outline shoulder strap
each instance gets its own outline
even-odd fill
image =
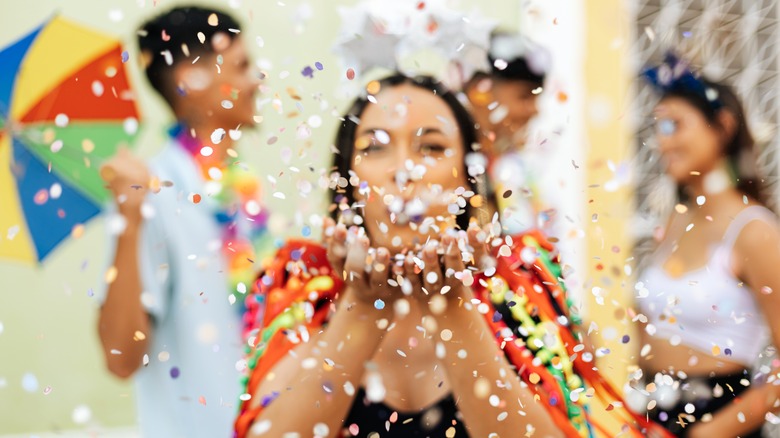
[[[746,225],[756,220],[760,220],[773,225],[777,223],[777,219],[773,212],[763,206],[757,205],[753,205],[745,208],[737,214],[727,228],[722,239],[722,244],[729,254],[731,252],[739,236]]]

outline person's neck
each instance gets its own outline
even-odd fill
[[[712,217],[724,211],[723,207],[726,202],[741,197],[741,193],[734,185],[727,171],[723,167],[719,167],[707,173],[693,179],[683,188],[690,199],[689,205],[697,216]]]

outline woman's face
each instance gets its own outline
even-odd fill
[[[711,171],[718,163],[722,157],[722,141],[718,128],[712,125],[698,109],[684,99],[676,97],[669,97],[662,100],[654,110],[655,124],[655,133],[667,174],[678,184],[685,184],[690,181],[692,175],[704,175]]]
[[[461,205],[457,208],[459,194],[469,190],[464,169],[465,156],[463,142],[457,122],[449,106],[429,90],[407,84],[382,89],[375,95],[376,103],[369,103],[362,115],[356,132],[352,168],[361,183],[355,191],[355,199],[364,205],[363,216],[365,227],[375,247],[383,246],[395,251],[424,242],[427,236],[455,225],[453,214],[464,208],[466,199],[460,199]]]

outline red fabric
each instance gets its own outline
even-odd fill
[[[276,316],[297,299],[306,297],[304,290],[304,279],[298,279],[288,274],[287,269],[293,252],[303,249],[301,260],[308,269],[315,268],[330,275],[337,283],[333,290],[321,292],[319,299],[334,299],[343,285],[340,278],[334,276],[327,262],[324,248],[314,243],[303,241],[291,241],[281,250],[265,274],[274,280],[269,287],[258,281],[255,294],[266,294],[268,301],[263,320],[264,324],[270,324]],[[511,256],[498,258],[497,272],[514,291],[524,291],[533,305],[550,320],[557,322],[558,313],[547,299],[547,293],[540,293],[534,290],[534,285],[548,290],[561,309],[567,309],[564,293],[558,281],[546,267],[538,263],[528,268],[520,258],[524,236],[531,236],[541,248],[551,252],[554,246],[538,231],[514,237],[514,247]],[[561,391],[553,375],[543,366],[533,365],[534,354],[523,345],[507,341],[502,349],[523,380],[528,383],[530,374],[535,373],[541,377],[538,385],[531,385],[556,424],[567,436],[574,437],[580,436],[569,420]],[[295,346],[280,330],[269,340],[267,351],[250,376],[246,392],[255,396],[261,381],[277,362]],[[597,395],[607,401],[623,401],[621,396],[591,365],[576,359],[574,365],[576,371],[587,384],[595,389]],[[494,308],[488,296],[484,277],[477,276],[473,289],[475,296],[491,307],[484,317],[495,335],[507,327],[503,320],[493,321]],[[243,402],[235,425],[237,438],[246,437],[252,424],[262,411],[262,407],[249,408],[250,402]],[[326,322],[330,306],[322,306],[307,327],[316,329]],[[578,344],[569,328],[562,327],[561,333],[569,355],[575,354],[573,348]],[[629,414],[626,423],[647,427],[650,423],[642,416]],[[605,428],[589,419],[595,428],[608,435]],[[634,425],[630,436],[643,436]],[[558,401],[557,406],[550,406],[550,400],[554,396]],[[496,339],[500,344],[504,339]]]

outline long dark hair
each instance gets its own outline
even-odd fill
[[[736,93],[727,85],[701,78],[707,88],[715,90],[720,106],[715,106],[704,96],[698,93],[681,90],[668,91],[662,95],[662,100],[673,97],[683,99],[702,113],[709,124],[716,127],[722,126],[718,118],[720,111],[728,111],[736,121],[735,130],[731,138],[725,146],[723,153],[736,177],[736,188],[743,193],[766,205],[769,199],[765,182],[760,176],[755,154],[756,145],[748,124],[743,107]],[[681,200],[687,200],[686,193],[678,186],[678,195]]]
[[[455,93],[443,86],[440,82],[429,76],[409,77],[399,73],[397,73],[379,80],[380,90],[384,90],[406,84],[428,90],[445,102],[452,112],[459,128],[465,153],[478,152],[478,144],[474,121],[469,113],[461,103]],[[359,120],[369,103],[368,97],[361,96],[355,100],[345,115],[336,135],[336,147],[339,151],[334,155],[333,168],[340,178],[344,178],[349,182],[351,175],[356,132],[358,128]],[[356,204],[354,193],[355,188],[348,185],[343,190],[333,189],[331,198],[332,204],[331,216],[337,220],[341,209],[355,208]],[[461,172],[466,175],[469,186],[469,190],[484,197],[488,196],[485,189],[486,179],[484,174],[480,176],[469,176],[465,161]],[[466,229],[473,212],[470,203],[466,203],[465,214],[461,214],[455,219],[459,228]],[[483,199],[483,208],[494,204],[488,203],[489,199]]]

